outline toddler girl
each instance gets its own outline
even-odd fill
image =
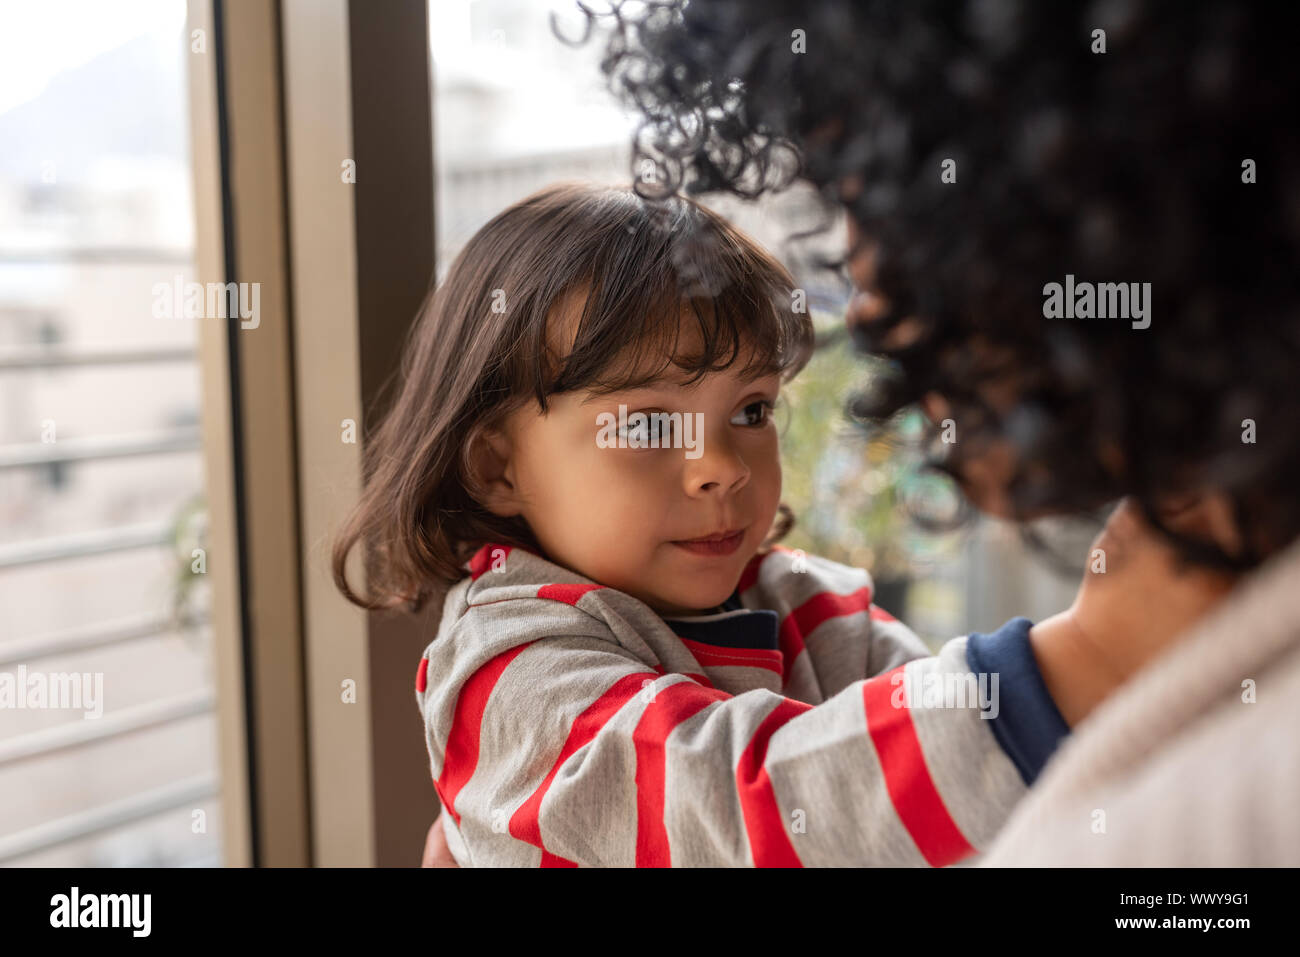
[[[559,183],[499,213],[469,241],[421,312],[403,360],[401,392],[367,447],[366,492],[335,547],[334,574],[343,593],[363,607],[419,606],[446,587],[440,627],[419,665],[415,687],[450,848],[460,865],[620,866],[950,864],[985,847],[1067,730],[1034,667],[1023,618],[990,635],[954,638],[934,657],[911,631],[874,605],[868,573],[774,544],[791,522],[782,504],[778,432],[771,416],[781,385],[803,368],[814,336],[785,269],[719,216],[684,197],[649,203],[629,189]],[[359,542],[367,548],[367,596],[354,594],[343,573],[348,552]]]

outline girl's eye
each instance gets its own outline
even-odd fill
[[[732,424],[745,426],[756,427],[766,424],[769,420],[774,409],[774,402],[770,400],[759,400],[744,407],[737,417],[731,420]],[[738,417],[742,421],[737,421]]]
[[[648,421],[644,424],[639,423],[635,426],[630,426],[620,429],[618,433],[630,441],[634,439],[639,444],[647,445],[658,440],[661,444],[669,440],[671,429],[671,421],[647,413]]]

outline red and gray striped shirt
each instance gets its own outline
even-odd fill
[[[909,629],[872,603],[873,585],[867,572],[779,546],[749,562],[733,596],[718,614],[664,619],[637,598],[594,582],[526,550],[491,543],[480,548],[445,599],[439,631],[418,666],[416,691],[450,850],[462,866],[786,866],[945,865],[967,860],[986,848],[1066,730],[1028,652],[1027,621],[1020,618],[993,635],[953,638],[934,655]],[[1008,671],[976,674],[972,664]]]

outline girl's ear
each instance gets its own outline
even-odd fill
[[[494,514],[504,518],[519,515],[522,509],[513,477],[510,439],[504,431],[498,428],[486,428],[476,431],[470,440],[467,459],[476,486],[475,493],[481,504]]]

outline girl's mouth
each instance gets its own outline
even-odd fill
[[[676,546],[694,554],[713,556],[722,556],[731,554],[739,548],[744,539],[746,529],[741,529],[699,539],[676,541],[671,542]]]

